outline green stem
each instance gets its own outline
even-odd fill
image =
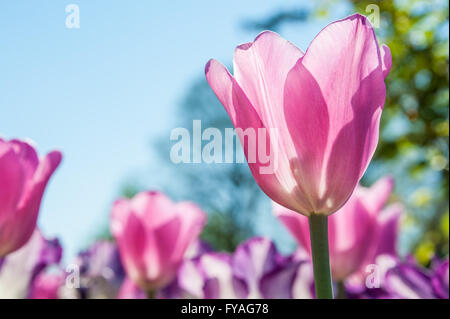
[[[330,267],[329,259],[328,236],[328,230],[327,215],[312,214],[309,218],[311,249],[313,264],[314,279],[315,281],[316,298],[321,299],[333,299],[333,291]]]
[[[339,281],[336,286],[337,291],[337,295],[336,298],[339,299],[346,299],[347,297],[345,287],[345,285],[343,281]]]
[[[147,292],[147,298],[150,299],[155,299],[156,294],[156,290],[152,289],[149,289],[145,292]]]

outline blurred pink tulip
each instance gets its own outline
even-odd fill
[[[146,296],[143,290],[142,290],[131,280],[127,277],[123,280],[123,281],[116,299],[146,299]]]
[[[390,177],[379,179],[371,188],[358,187],[345,205],[337,213],[329,217],[329,240],[331,267],[334,280],[341,281],[353,274],[365,271],[366,266],[375,262],[376,257],[383,254],[396,255],[396,243],[399,217],[403,211],[400,204],[394,204],[383,209],[392,191],[393,181]],[[289,230],[301,246],[311,253],[309,227],[307,218],[276,204],[273,211]]]
[[[0,139],[0,258],[22,247],[30,238],[35,228],[41,201],[45,188],[49,179],[59,164],[62,158],[61,152],[56,151],[51,152],[41,159],[39,159],[35,149],[29,144],[23,141],[16,140],[6,141]]]
[[[252,148],[244,134],[239,134],[249,166],[256,181],[264,192],[276,202],[295,211],[307,216],[313,213],[329,215],[337,210],[347,201],[366,169],[378,143],[380,117],[385,100],[385,88],[384,79],[391,67],[391,55],[387,46],[379,47],[372,26],[366,17],[356,14],[330,24],[317,35],[305,53],[274,32],[266,31],[257,36],[254,42],[238,46],[234,52],[233,77],[222,64],[215,60],[210,60],[205,68],[206,79],[229,115],[235,127],[245,132],[248,128],[259,133],[265,131],[262,142]],[[274,169],[268,170],[267,156],[259,156],[262,148],[270,145]]]
[[[197,239],[206,221],[206,214],[195,204],[188,202],[175,203],[162,193],[156,192],[141,192],[131,199],[121,199],[115,202],[112,210],[111,225],[111,230],[117,242],[122,262],[129,278],[135,282],[139,287],[147,291],[152,291],[166,285],[173,279],[189,245]]]
[[[41,273],[36,277],[30,290],[29,299],[60,299],[59,290],[63,286],[64,282],[64,274],[59,274]]]

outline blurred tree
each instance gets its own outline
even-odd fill
[[[272,15],[267,18],[260,21],[248,21],[243,24],[243,27],[247,29],[252,29],[261,31],[264,30],[270,30],[275,31],[279,29],[283,24],[292,22],[296,23],[305,21],[309,17],[310,11],[303,8],[297,8],[291,10],[285,11],[281,11],[273,15]]]
[[[448,158],[449,111],[448,32],[448,1],[379,1],[381,19],[380,38],[391,48],[393,60],[392,72],[387,79],[388,95],[386,111],[382,125],[384,130],[376,157],[376,161],[385,161],[387,166],[394,161],[401,162],[405,158],[413,158],[403,172],[410,173],[399,177],[418,188],[403,194],[408,201],[408,207],[423,236],[417,235],[412,244],[419,249],[428,244],[439,255],[448,254],[448,245],[440,229],[441,218],[448,210],[449,173]],[[357,10],[364,13],[370,1],[354,1]],[[391,132],[396,130],[405,122],[403,132]],[[436,180],[432,183],[426,183],[427,176]],[[430,260],[422,259],[425,264]]]
[[[178,141],[167,142],[167,136],[163,136],[158,143],[159,153],[171,172],[168,176],[176,176],[176,187],[173,180],[167,180],[167,185],[162,188],[170,189],[175,198],[191,200],[199,204],[209,213],[208,222],[201,237],[218,250],[232,251],[240,241],[253,234],[253,223],[255,214],[262,206],[267,205],[267,201],[261,201],[261,196],[264,196],[255,182],[246,163],[232,165],[224,163],[216,163],[208,164],[204,163],[174,164],[169,157],[171,147]],[[176,126],[188,129],[193,137],[193,120],[201,120],[202,130],[210,127],[217,128],[224,134],[224,128],[234,128],[229,117],[209,86],[203,76],[199,80],[195,81],[179,105],[179,121]],[[238,140],[234,137],[232,148],[241,152],[241,148]],[[206,145],[210,141],[202,141],[202,146]],[[226,147],[224,139],[223,152]]]

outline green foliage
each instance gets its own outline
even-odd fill
[[[129,183],[124,184],[121,189],[120,192],[120,197],[127,198],[131,198],[141,191],[142,191],[142,187],[139,186],[135,183],[127,182]]]
[[[382,135],[374,161],[384,163],[398,162],[416,153],[415,159],[405,167],[401,178],[415,185],[416,189],[407,194],[403,193],[407,206],[413,217],[413,223],[423,231],[423,236],[418,236],[414,243],[418,250],[422,250],[424,246],[431,247],[439,255],[448,254],[448,237],[446,241],[439,226],[442,217],[448,210],[449,172],[448,140],[449,114],[448,28],[448,1],[380,1],[375,3],[380,7],[381,23],[378,34],[381,41],[387,44],[391,50],[393,61],[392,71],[387,78],[387,98],[385,110],[382,120]],[[362,13],[366,13],[366,7],[374,1],[354,1],[355,8]],[[388,132],[388,129],[395,130],[395,126],[405,125],[405,129],[397,133]],[[426,176],[433,176],[434,182],[429,184]]]
[[[230,218],[229,214],[217,212],[209,213],[208,222],[201,235],[201,239],[210,244],[213,249],[220,251],[230,252],[234,251],[239,244],[248,237],[250,230],[245,228],[241,225],[237,224],[233,218]]]

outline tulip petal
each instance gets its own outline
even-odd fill
[[[206,280],[204,286],[204,298],[237,298],[232,279],[232,269],[230,263],[230,256],[224,253],[207,253],[201,257],[200,264],[202,271],[206,275]]]
[[[145,290],[162,289],[173,280],[190,244],[192,244],[200,233],[206,219],[206,215],[198,206],[188,203],[174,204],[165,194],[158,192],[142,192],[129,199],[123,199],[115,202],[111,216],[111,231],[117,242],[122,262],[129,277],[141,288]],[[175,284],[164,291],[160,297],[167,293],[171,295],[179,290]]]
[[[40,162],[34,174],[32,181],[27,188],[18,205],[17,218],[15,223],[20,223],[20,226],[10,227],[16,229],[20,228],[20,231],[17,231],[11,234],[11,241],[15,242],[17,247],[22,246],[30,237],[35,227],[43,195],[48,182],[50,178],[62,160],[62,154],[58,151],[53,151],[46,155]]]
[[[368,252],[372,246],[376,232],[376,226],[375,217],[370,214],[360,200],[356,197],[351,197],[344,207],[334,215],[330,216],[329,221],[330,260],[332,264],[333,276],[334,280],[342,280],[351,274],[359,270],[366,259]]]
[[[176,210],[179,214],[183,216],[182,222],[179,230],[178,239],[174,247],[173,256],[178,259],[181,259],[190,245],[194,242],[195,238],[197,238],[201,232],[205,224],[207,219],[206,214],[202,211],[200,207],[193,203],[189,202],[181,202],[176,204]]]
[[[29,144],[23,141],[22,141],[16,139],[9,142],[13,146],[26,175],[26,179],[31,181],[36,170],[39,165],[39,159],[37,154],[34,148]]]
[[[323,195],[324,179],[323,169],[324,161],[324,156],[327,145],[329,129],[329,117],[327,105],[323,97],[321,90],[313,76],[304,66],[301,60],[292,68],[287,77],[285,85],[284,98],[284,111],[289,129],[292,137],[296,152],[294,176],[299,186],[302,185],[300,191],[308,203],[306,207],[307,213],[316,212],[320,212],[323,205],[319,200]]]
[[[293,291],[292,296],[295,299],[313,299],[315,296],[315,291],[313,269],[311,261],[302,261],[297,271],[296,277],[294,280],[292,291]]]
[[[128,217],[121,236],[117,237],[121,259],[124,266],[127,271],[127,275],[138,285],[144,287],[145,283],[142,278],[141,274],[146,274],[147,271],[145,261],[147,241],[147,237],[144,226],[139,218],[132,212]]]
[[[431,278],[429,273],[425,269],[421,269],[417,266],[410,263],[404,263],[387,271],[386,280],[385,278],[387,290],[392,294],[398,298],[405,299],[434,299],[435,297],[431,283]]]
[[[204,281],[203,275],[200,271],[198,265],[200,257],[188,260],[187,260],[182,263],[178,272],[178,283],[182,289],[183,289],[189,294],[194,297],[199,298],[205,298],[203,291]]]
[[[378,179],[370,188],[359,187],[355,191],[355,195],[361,198],[364,198],[364,204],[371,213],[375,215],[381,212],[383,207],[385,206],[393,190],[394,186],[394,179],[389,176]]]
[[[142,192],[133,197],[130,203],[132,211],[139,215],[142,220],[148,227],[152,228],[156,228],[164,224],[173,219],[176,215],[176,211],[174,208],[174,203],[164,194],[160,192],[154,191],[150,191],[148,192]],[[163,212],[165,213],[155,214],[154,212]]]
[[[5,227],[5,223],[16,216],[11,216],[15,211],[18,203],[22,195],[23,189],[24,189],[25,179],[24,173],[14,150],[7,144],[0,141],[0,216],[0,237],[4,236]],[[8,249],[4,247],[0,247],[0,257],[4,255]],[[0,243],[6,243],[1,237],[0,239]],[[9,238],[5,234],[5,239]]]
[[[306,143],[299,143],[298,156],[320,153],[323,146],[323,135],[328,127],[326,147],[322,157],[316,158],[322,163],[322,168],[319,189],[319,202],[323,207],[315,207],[319,213],[332,213],[345,203],[364,172],[372,156],[378,141],[378,127],[385,96],[385,89],[380,52],[373,30],[367,18],[357,14],[331,24],[322,30],[312,42],[300,62],[304,69],[299,69],[297,73],[308,71],[316,83],[312,84],[309,76],[305,75],[297,82],[308,82],[306,89],[313,87],[312,97],[317,101],[319,89],[326,104],[328,114],[323,110],[322,99],[319,99],[319,121],[325,129],[314,137],[320,142],[316,150],[300,150],[307,147]],[[294,139],[299,139],[298,135],[312,134],[306,130],[300,131],[297,127],[305,125],[300,117],[287,117],[288,127]],[[293,111],[295,103],[289,100],[288,111]],[[300,114],[309,114],[308,111],[296,111]],[[299,102],[299,107],[309,106]],[[329,120],[328,126],[321,123]],[[299,141],[308,141],[306,136]],[[317,167],[313,174],[317,174]]]
[[[273,202],[273,210],[275,214],[281,221],[291,234],[302,247],[310,253],[309,225],[308,218]]]
[[[276,153],[276,168],[274,172],[278,180],[284,189],[288,190],[293,198],[297,198],[297,205],[296,210],[306,214],[311,213],[311,208],[306,199],[304,193],[298,190],[298,186],[292,173],[291,166],[296,166],[291,161],[296,155],[292,139],[288,130],[285,117],[290,115],[282,112],[285,97],[284,88],[287,76],[292,68],[303,55],[302,51],[288,41],[271,31],[264,31],[255,38],[254,42],[245,44],[236,48],[234,58],[234,72],[235,78],[255,109],[265,128],[268,129],[272,145]]]
[[[436,295],[440,298],[445,299],[449,299],[449,261],[448,259],[438,263],[437,265],[433,267],[435,269],[435,273],[432,279],[432,283],[433,289]]]
[[[106,240],[101,240],[93,243],[88,249],[81,251],[73,262],[73,265],[80,268],[79,278],[83,285],[78,289],[74,289],[70,286],[65,285],[61,292],[64,297],[77,297],[91,299],[116,298],[125,278],[125,271],[122,264],[116,243]]]
[[[362,278],[366,272],[366,267],[371,264],[375,263],[378,256],[383,256],[387,257],[392,256],[397,256],[397,240],[399,228],[399,221],[403,211],[403,206],[400,204],[393,204],[382,210],[381,206],[376,213],[370,211],[369,213],[376,218],[375,230],[371,231],[372,236],[371,245],[366,246],[366,252],[365,259],[360,266],[360,272]],[[367,205],[367,201],[370,201],[370,194],[368,194],[365,201],[365,205]],[[375,183],[373,187],[377,186]]]
[[[341,280],[360,271],[363,275],[366,265],[374,263],[376,257],[382,254],[396,255],[396,240],[398,233],[398,221],[402,211],[401,205],[392,205],[381,211],[391,193],[394,181],[388,177],[381,179],[369,188],[359,186],[347,202],[339,211],[328,218],[328,231],[331,266],[334,279]],[[307,218],[286,208],[274,203],[273,208],[274,213],[292,234],[296,240],[309,254],[311,254],[309,224]]]
[[[181,221],[179,217],[175,217],[175,218],[147,233],[147,241],[145,247],[145,257],[147,272],[147,280],[158,280],[158,286],[162,286],[168,283],[168,281],[172,279],[175,271],[179,264],[180,258],[174,255],[176,248],[176,239],[180,233],[181,225]]]
[[[282,38],[276,33],[269,31],[264,31],[255,38],[254,42],[246,44],[236,47],[233,64],[235,78],[253,106],[255,108],[265,127],[274,128],[285,122],[283,112],[277,111],[283,108],[284,87],[284,83],[288,73],[298,60],[304,54],[298,48],[288,41]]]
[[[110,231],[114,237],[122,237],[125,230],[126,223],[129,216],[132,212],[130,208],[130,201],[127,199],[119,199],[114,202],[112,210],[111,217]]]
[[[300,262],[294,262],[287,265],[281,266],[271,272],[266,274],[261,278],[260,283],[260,287],[261,293],[264,299],[288,299],[292,298],[292,289],[299,267]]]
[[[59,295],[58,292],[60,288],[64,283],[64,274],[58,274],[40,273],[36,278],[33,283],[32,287],[30,288],[29,299],[59,299]]]
[[[391,69],[392,65],[392,58],[391,53],[389,47],[383,44],[381,48],[381,56],[382,64],[383,76],[386,77],[389,73]]]
[[[29,241],[24,246],[5,257],[0,264],[0,299],[23,298],[27,297],[28,291],[36,277],[49,265],[54,264],[58,264],[62,255],[62,248],[57,240],[48,240],[43,237],[39,230],[35,229]]]
[[[270,240],[263,238],[253,238],[239,245],[234,254],[232,260],[233,273],[235,277],[247,283],[249,294],[248,298],[261,298],[259,291],[260,280],[264,275],[273,271],[277,266],[276,260],[277,252],[275,246]]]
[[[224,66],[219,62],[215,60],[210,60],[207,64],[205,69],[206,79],[220,101],[225,108],[235,127],[245,133],[248,129],[256,134],[262,132],[265,138],[265,145],[259,142],[249,146],[250,143],[245,141],[245,136],[242,134],[238,134],[250,169],[256,181],[262,190],[275,201],[294,210],[298,210],[299,204],[297,198],[288,194],[280,183],[275,174],[266,171],[268,163],[262,163],[260,157],[255,155],[260,153],[260,148],[264,146],[266,151],[276,146],[271,144],[269,131],[264,126],[256,111],[239,85]],[[274,155],[278,154],[275,148]],[[279,164],[275,166],[284,166]]]
[[[122,286],[121,284],[120,290],[117,296],[117,299],[146,299],[146,295],[145,294],[132,280],[127,277],[123,280]]]
[[[383,254],[388,254],[393,256],[397,256],[397,251],[396,247],[398,234],[399,230],[399,222],[401,217],[404,210],[402,204],[392,204],[380,213],[378,220],[380,231],[379,229],[378,242],[378,246],[375,255],[376,256]]]

